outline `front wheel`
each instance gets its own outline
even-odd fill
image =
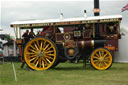
[[[28,42],[24,50],[24,58],[26,62],[26,63],[31,69],[38,70],[44,70],[55,67],[56,64],[58,60],[57,53],[58,55],[56,46],[53,41],[47,38],[39,37],[37,38],[35,38]]]
[[[112,63],[112,57],[111,53],[108,49],[104,48],[98,48],[94,50],[91,55],[91,64],[95,69],[100,70],[105,70],[111,67]]]

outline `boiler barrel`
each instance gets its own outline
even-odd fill
[[[104,44],[106,40],[88,40],[84,41],[79,41],[78,43],[78,47],[81,48],[85,48],[92,47],[90,48],[99,47],[104,47]]]

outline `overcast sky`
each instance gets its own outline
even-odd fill
[[[1,9],[1,21],[0,28],[3,28],[5,34],[6,33],[11,33],[9,34],[14,35],[13,29],[11,28],[10,27],[10,23],[18,20],[22,20],[37,19],[44,19],[59,18],[60,13],[62,13],[64,14],[64,18],[71,17],[82,17],[83,15],[83,10],[86,9],[87,11],[87,16],[93,16],[93,11],[94,5],[93,0],[74,0],[76,1],[68,0],[62,0],[56,1],[52,0],[48,1],[49,0],[44,1],[36,0],[2,0],[1,3],[0,7]],[[123,16],[123,19],[121,23],[121,27],[128,27],[128,10],[123,12],[121,12],[122,7],[125,6],[128,2],[128,0],[100,0],[100,8],[101,10],[100,15],[102,16],[106,15],[110,15],[119,14]]]

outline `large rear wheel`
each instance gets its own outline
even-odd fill
[[[105,70],[111,67],[112,63],[112,57],[111,53],[108,49],[102,48],[98,48],[94,50],[91,55],[91,64],[95,69],[100,70]]]
[[[57,53],[58,55],[56,46],[53,41],[47,38],[39,37],[37,38],[35,38],[28,42],[24,50],[24,58],[26,62],[26,63],[31,69],[38,70],[44,70],[55,67],[56,64],[58,59],[57,55]]]

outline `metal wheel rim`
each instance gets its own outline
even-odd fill
[[[45,70],[51,67],[54,63],[56,59],[56,49],[52,42],[49,40],[45,38],[36,38],[34,39],[30,41],[29,41],[24,50],[24,58],[26,62],[29,67],[35,70]]]
[[[112,56],[110,52],[106,49],[102,48],[97,48],[99,49],[94,50],[91,56],[91,63],[93,66],[95,68],[99,70],[103,70],[107,69],[111,66],[112,62]]]

